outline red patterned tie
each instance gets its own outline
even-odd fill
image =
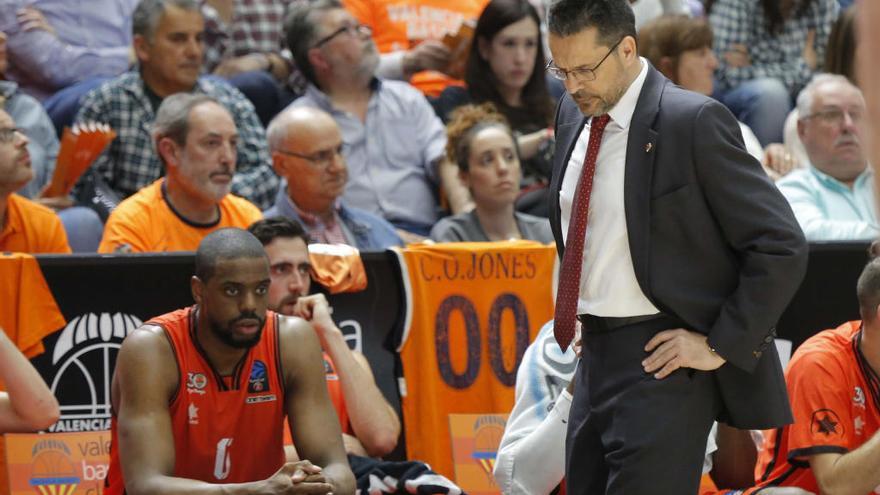
[[[589,206],[597,157],[602,135],[610,117],[606,114],[592,118],[587,151],[583,168],[579,177],[573,200],[563,258],[559,274],[559,283],[555,310],[554,335],[562,350],[566,350],[573,338],[578,304],[583,253]]]

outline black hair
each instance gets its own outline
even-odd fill
[[[610,47],[627,36],[636,39],[635,19],[634,14],[627,0],[558,0],[550,5],[548,16],[548,30],[555,35],[563,37],[574,35],[590,28],[596,28],[598,33],[598,41],[601,45]]]
[[[277,217],[265,218],[253,223],[248,227],[248,231],[259,240],[264,247],[278,238],[297,238],[302,239],[305,244],[309,244],[310,240],[304,228],[298,221],[284,217]]]
[[[198,246],[195,256],[195,274],[203,283],[207,283],[214,274],[218,261],[226,259],[255,258],[268,259],[262,245],[256,237],[244,229],[230,227],[217,230],[204,237]]]
[[[491,102],[507,117],[514,129],[537,123],[543,127],[552,123],[554,106],[548,90],[544,70],[546,63],[543,50],[543,39],[540,31],[541,21],[537,12],[528,0],[492,0],[486,6],[478,19],[468,57],[464,78],[469,93],[474,103]],[[479,39],[489,44],[501,30],[527,17],[532,19],[538,28],[537,49],[531,76],[522,90],[522,108],[528,111],[530,122],[514,122],[514,114],[503,99],[498,89],[499,83],[488,62],[479,53]]]

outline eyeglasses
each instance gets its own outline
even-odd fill
[[[817,119],[822,123],[831,126],[839,126],[845,123],[845,114],[848,114],[851,120],[855,124],[859,124],[862,120],[864,116],[864,112],[859,109],[845,111],[845,110],[837,108],[833,108],[831,109],[817,112],[801,117],[802,120]]]
[[[312,154],[305,154],[284,150],[275,150],[276,152],[310,161],[315,167],[325,169],[329,167],[337,157],[343,156],[347,150],[347,145],[344,143],[333,149],[320,150]]]
[[[360,24],[356,24],[354,25],[347,25],[340,28],[317,41],[313,46],[313,48],[317,48],[330,41],[334,38],[343,33],[346,33],[353,37],[359,35],[366,37],[372,36],[372,29],[368,26]]]
[[[613,45],[602,59],[592,68],[588,68],[583,66],[568,70],[557,67],[554,65],[552,60],[547,64],[546,69],[553,77],[559,80],[564,81],[571,77],[578,80],[585,81],[592,81],[596,79],[596,74],[595,72],[617,47],[623,39],[623,37]]]
[[[0,143],[9,143],[14,141],[16,133],[24,134],[23,130],[15,127],[5,127],[0,129]]]

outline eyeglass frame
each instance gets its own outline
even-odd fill
[[[23,136],[25,136],[24,130],[20,128],[16,127],[5,127],[0,129],[0,143],[11,143],[15,142],[15,137],[16,133],[20,134]]]
[[[372,36],[372,29],[370,26],[359,23],[352,25],[347,25],[339,28],[328,35],[322,38],[312,45],[312,48],[319,48],[344,32],[348,32],[351,36],[355,36],[359,34],[368,36]]]
[[[591,68],[586,68],[582,66],[571,69],[563,69],[553,65],[554,61],[551,59],[546,65],[545,70],[554,78],[561,81],[566,81],[570,76],[570,74],[581,74],[575,78],[582,81],[594,81],[597,77],[595,72],[610,55],[615,51],[618,46],[625,38],[625,36],[614,44],[600,61]],[[586,77],[586,74],[590,74],[591,77]]]
[[[865,118],[865,110],[860,109],[854,115],[853,111],[840,108],[833,108],[831,109],[816,112],[800,117],[800,120],[807,120],[815,118],[818,118],[820,122],[831,125],[840,126],[845,123],[846,115],[849,115],[852,122],[857,125]],[[839,117],[832,121],[830,116],[834,114],[839,114]]]
[[[306,154],[280,149],[273,150],[275,152],[303,159],[309,162],[314,166],[323,170],[328,168],[331,163],[338,157],[342,157],[349,146],[343,142],[338,147],[331,149],[320,150],[308,155]],[[323,158],[316,155],[320,155],[324,153],[331,153],[333,154]]]

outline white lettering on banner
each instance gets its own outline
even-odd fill
[[[123,339],[143,322],[134,315],[119,313],[88,313],[73,317],[61,332],[52,350],[53,375],[45,376],[52,392],[59,399],[61,419],[47,430],[51,432],[99,431],[109,429],[111,412],[110,399],[110,388],[117,355]]]
[[[229,449],[233,441],[233,438],[223,438],[217,443],[217,447],[215,459],[214,475],[217,480],[224,480],[229,476],[231,468],[231,459]]]
[[[90,464],[83,460],[81,462],[81,466],[83,474],[83,479],[87,481],[100,481],[105,479],[108,471],[108,464],[103,463],[95,464]]]
[[[338,327],[343,334],[343,338],[351,349],[359,353],[363,353],[363,333],[361,324],[357,320],[351,319],[338,322]]]
[[[60,432],[73,432],[100,431],[109,430],[111,427],[111,420],[108,416],[107,418],[85,419],[61,419],[55,424],[49,427],[48,431],[53,433]]]

